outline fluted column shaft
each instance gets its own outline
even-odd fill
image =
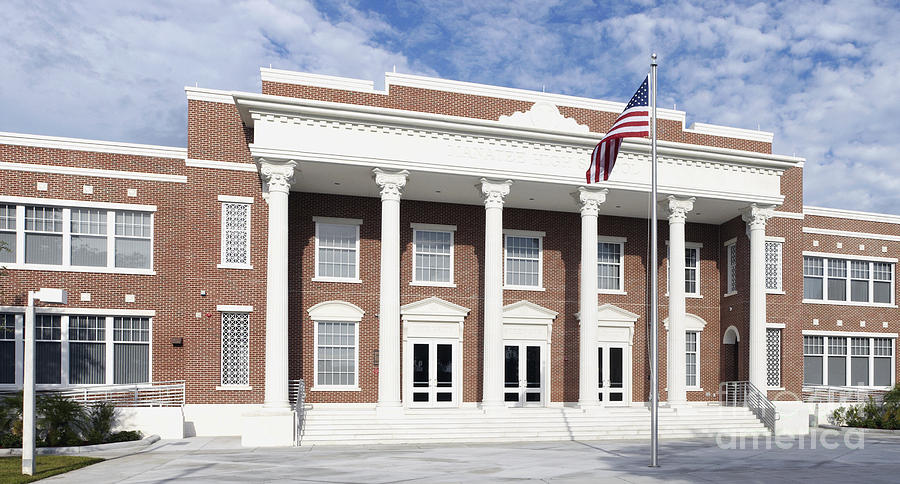
[[[750,276],[749,339],[749,379],[752,384],[762,391],[766,391],[767,386],[766,355],[766,302],[765,279],[765,229],[768,218],[773,216],[773,207],[769,206],[761,207],[755,204],[743,211],[742,218],[747,224],[747,231],[750,241]]]
[[[685,315],[686,311],[685,288],[685,226],[687,213],[692,210],[694,198],[681,198],[669,195],[667,203],[669,226],[669,259],[668,282],[669,303],[667,353],[667,387],[668,403],[682,403],[686,401],[686,353]]]
[[[502,327],[503,285],[503,226],[502,215],[504,199],[509,193],[511,181],[502,181],[481,179],[481,187],[485,208],[484,303],[484,321],[483,387],[482,408],[499,407],[503,405],[504,348]]]
[[[581,264],[579,310],[580,331],[579,405],[584,408],[594,407],[599,404],[598,391],[599,373],[597,334],[598,330],[598,217],[599,205],[605,201],[608,190],[595,190],[581,187],[578,194],[581,214]]]

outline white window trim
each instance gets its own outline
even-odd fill
[[[315,282],[333,282],[354,283],[361,284],[360,249],[360,226],[362,223],[362,219],[356,219],[314,216],[312,220],[316,223],[315,232],[314,269],[314,276],[311,280]],[[348,225],[355,226],[356,231],[356,278],[351,278],[329,277],[319,276],[319,232],[321,224]]]
[[[455,283],[455,232],[457,229],[457,225],[424,224],[426,223],[411,223],[410,225],[413,231],[412,238],[412,246],[413,250],[412,257],[412,263],[411,286],[436,287],[447,287],[454,288],[458,286]],[[416,280],[416,231],[444,232],[450,234],[450,282],[419,281]]]
[[[220,241],[220,262],[217,266],[217,268],[250,270],[248,269],[253,269],[251,262],[252,220],[252,204],[254,199],[251,197],[245,197],[222,195],[218,195],[218,201],[221,202],[220,213],[221,228]],[[247,205],[247,225],[246,264],[225,263],[226,245],[226,227],[225,223],[226,213],[226,206],[229,204],[242,204]]]
[[[893,258],[862,256],[844,254],[826,253],[803,251],[801,256],[808,257],[821,258],[823,263],[823,273],[821,277],[823,288],[823,299],[802,299],[803,304],[877,307],[898,308],[895,294],[896,288],[896,274],[897,259]],[[828,274],[828,259],[837,259],[863,261],[869,263],[869,288],[868,292],[871,302],[851,301],[851,264],[847,264],[846,270],[847,276],[843,278],[830,278]],[[889,303],[872,302],[874,298],[874,262],[885,262],[891,264],[891,286],[890,291],[891,299]],[[828,300],[828,279],[843,279],[845,283],[845,293],[848,300],[842,301]],[[804,267],[801,263],[801,272]],[[808,277],[802,274],[803,278]]]
[[[545,291],[543,284],[543,239],[546,234],[542,231],[531,231],[511,229],[503,229],[503,290],[510,290],[535,291]],[[538,286],[529,286],[511,285],[507,284],[507,273],[506,269],[508,237],[526,237],[537,238],[539,243],[538,268]]]
[[[685,291],[685,297],[688,298],[702,299],[703,297],[701,291],[701,261],[700,257],[702,252],[703,243],[693,242],[685,242],[685,249],[696,249],[697,253],[696,284],[697,292],[693,293]],[[668,247],[669,243],[668,239],[665,243],[667,247],[666,270],[666,296],[669,296],[668,287],[669,250]],[[688,269],[686,265],[684,269]]]
[[[620,248],[620,258],[619,262],[620,272],[619,290],[603,289],[598,288],[598,294],[604,294],[627,295],[625,288],[625,255],[624,246],[628,239],[624,237],[604,236],[598,236],[597,240],[599,249],[599,243],[618,244]],[[600,262],[598,260],[598,271]]]
[[[55,390],[92,387],[114,385],[115,366],[114,351],[114,330],[113,321],[115,317],[145,317],[149,319],[148,341],[136,343],[148,345],[148,384],[153,381],[153,332],[155,311],[145,311],[127,310],[76,308],[69,309],[62,308],[46,308],[38,307],[35,315],[48,314],[60,316],[60,358],[61,384],[36,384],[36,390]],[[100,316],[105,319],[104,340],[106,356],[105,377],[105,383],[99,384],[69,384],[68,364],[69,354],[69,343],[73,342],[68,337],[69,317],[80,315]],[[16,384],[0,384],[0,390],[21,390],[23,385],[22,376],[24,365],[24,315],[25,307],[17,306],[0,306],[0,312],[15,313],[16,333],[15,331]]]
[[[250,352],[248,351],[247,365],[248,367],[248,384],[225,384],[221,383],[223,377],[224,361],[224,353],[225,327],[223,319],[225,313],[239,313],[248,314],[253,311],[253,306],[218,305],[217,310],[220,314],[220,380],[220,384],[215,387],[215,390],[220,391],[252,390],[254,388],[249,384],[250,376]],[[250,326],[248,320],[248,348],[250,345]]]
[[[810,330],[802,330],[802,336],[823,336],[823,353],[819,355],[807,355],[803,349],[802,356],[821,356],[823,366],[822,370],[823,380],[822,386],[829,386],[828,381],[828,357],[831,356],[829,352],[829,338],[846,338],[846,355],[834,355],[838,356],[844,356],[846,365],[844,386],[850,386],[862,389],[890,389],[895,385],[897,376],[896,371],[897,343],[898,333],[857,332],[845,332]],[[868,375],[870,383],[874,381],[874,339],[892,339],[891,370],[891,385],[885,386],[868,385],[864,386],[856,385],[848,385],[851,375],[852,344],[850,338],[869,338],[869,356]],[[878,357],[885,358],[883,355]]]
[[[775,242],[781,244],[780,262],[779,267],[779,288],[773,289],[766,288],[765,290],[766,294],[786,294],[784,290],[783,264],[784,258],[784,249],[785,239],[784,237],[770,236],[765,236],[765,242]]]
[[[702,331],[695,329],[687,329],[685,332],[685,342],[687,339],[687,333],[696,333],[697,337],[696,346],[696,350],[695,352],[697,356],[696,361],[696,366],[695,377],[696,385],[687,385],[685,381],[685,387],[686,391],[702,391],[700,377],[702,373],[700,370],[701,368],[701,341]],[[684,350],[687,355],[687,349],[685,346]],[[685,371],[687,375],[687,371],[685,367]]]
[[[360,354],[359,327],[362,322],[351,320],[326,320],[313,320],[314,328],[314,334],[313,339],[314,343],[313,366],[313,384],[310,391],[361,391],[359,384],[359,370]],[[318,384],[318,366],[319,336],[318,325],[321,322],[330,322],[353,323],[355,332],[355,353],[356,361],[355,366],[354,385],[322,385]]]
[[[729,256],[729,248],[735,251],[736,256],[736,247],[737,237],[725,241],[723,245],[725,251],[724,255],[726,260],[725,269],[726,267],[726,286],[725,284],[726,291],[723,295],[723,297],[727,297],[735,295],[738,293],[737,288],[737,274],[736,267],[737,257],[735,257],[735,267],[731,267],[731,260]],[[733,279],[735,288],[733,291],[729,290],[730,279]],[[732,277],[732,268],[734,270],[734,274]]]

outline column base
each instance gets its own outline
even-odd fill
[[[294,410],[279,408],[263,408],[256,411],[245,413],[242,417],[242,425],[241,444],[245,447],[284,447],[293,446],[295,442],[296,424],[296,416]]]
[[[399,418],[403,417],[405,413],[402,404],[399,402],[392,402],[388,403],[378,403],[376,406],[376,416],[380,418]]]

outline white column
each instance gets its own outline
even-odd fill
[[[503,407],[504,346],[502,330],[503,282],[503,259],[502,212],[504,200],[510,190],[511,180],[504,181],[481,179],[481,188],[486,211],[485,215],[484,298],[483,334],[484,338],[483,371],[483,385],[482,408]]]
[[[766,302],[765,279],[765,229],[767,220],[774,215],[774,206],[758,206],[754,204],[743,211],[742,218],[747,224],[747,231],[750,241],[750,291],[749,326],[749,381],[761,391],[765,392],[767,387],[766,356]]]
[[[408,171],[390,172],[374,169],[376,183],[381,189],[381,254],[380,277],[379,322],[379,361],[378,384],[378,409],[401,409],[400,358],[400,251],[400,197],[408,175]]]
[[[266,312],[265,380],[264,407],[271,408],[289,408],[288,387],[288,196],[296,165],[295,161],[279,162],[259,161],[261,177],[266,184],[268,209],[267,299]]]
[[[581,264],[580,287],[580,309],[579,313],[580,331],[579,405],[583,408],[595,407],[599,404],[598,393],[598,343],[597,339],[598,325],[598,275],[597,271],[598,243],[598,217],[599,205],[606,201],[607,189],[598,190],[580,187],[579,192],[581,219]]]
[[[685,296],[685,228],[686,214],[693,209],[694,198],[669,196],[667,203],[669,226],[669,248],[668,291],[669,297],[667,355],[667,402],[672,403],[682,403],[686,401],[686,353],[685,316],[686,311]]]

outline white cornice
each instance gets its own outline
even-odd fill
[[[187,178],[182,175],[177,175],[154,173],[124,171],[88,168],[65,166],[32,164],[9,162],[0,162],[0,170],[17,171],[40,173],[71,175],[93,177],[163,182],[183,183],[187,183]]]
[[[686,132],[741,139],[771,143],[773,143],[774,133],[770,132],[723,126],[710,124],[698,123],[693,123],[690,128],[683,130]]]
[[[227,162],[223,161],[195,159],[187,158],[185,161],[185,165],[191,167],[215,169],[250,172],[257,172],[258,170],[256,164],[247,163]]]
[[[879,234],[828,229],[817,228],[813,227],[803,227],[801,232],[813,234],[838,236],[889,241],[900,241],[900,236],[896,235]]]
[[[195,87],[185,86],[186,99],[190,100],[194,100],[230,104],[234,104],[234,99],[231,91],[218,90]]]
[[[804,206],[803,211],[805,215],[829,217],[878,222],[887,223],[900,224],[900,216],[891,214],[886,214],[839,209],[820,207],[808,206]]]
[[[314,86],[328,88],[372,93],[376,92],[373,81],[333,76],[306,73],[286,70],[267,68],[260,68],[261,81]]]
[[[16,133],[0,132],[0,144],[80,151],[110,153],[154,157],[184,159],[187,153],[185,148],[103,141]]]
[[[773,213],[775,218],[781,218],[800,219],[800,220],[804,219],[804,213],[791,212],[775,211]]]

